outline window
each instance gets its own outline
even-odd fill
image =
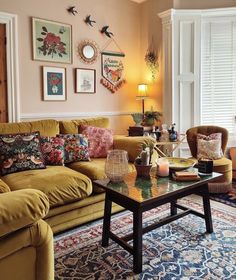
[[[208,18],[202,22],[202,36],[201,59],[201,124],[207,125],[208,124],[215,124],[224,127],[229,130],[230,133],[234,133],[236,126],[236,47],[236,17],[219,17],[215,18]]]

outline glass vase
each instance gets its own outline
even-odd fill
[[[105,173],[110,180],[110,181],[115,182],[122,182],[125,175],[128,174],[129,170],[128,165],[128,156],[127,151],[123,150],[110,150],[112,151],[108,151],[108,153],[105,165]]]

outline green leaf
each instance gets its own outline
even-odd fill
[[[48,33],[44,32],[41,32],[42,35],[46,35]]]
[[[41,38],[37,38],[37,42],[38,41],[42,42],[44,40]]]
[[[58,56],[59,54],[59,57],[63,57],[62,56],[59,52]]]
[[[47,28],[44,26],[42,27],[43,31],[48,32]]]

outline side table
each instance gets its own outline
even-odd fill
[[[180,137],[178,141],[156,141],[156,144],[154,148],[161,157],[166,157],[171,156],[174,151],[183,143],[186,138],[186,135],[184,134],[180,134]],[[167,145],[171,147],[168,150],[168,154],[160,148]]]

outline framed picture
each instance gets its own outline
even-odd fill
[[[76,93],[95,93],[96,91],[96,70],[94,69],[88,69],[80,68],[76,68]]]
[[[66,68],[60,67],[43,67],[43,100],[46,101],[65,101],[66,99]]]
[[[68,63],[72,63],[72,29],[71,25],[62,23],[45,20],[37,18],[32,18],[32,29],[33,33],[32,37],[33,41],[33,59],[36,60],[55,62]]]

